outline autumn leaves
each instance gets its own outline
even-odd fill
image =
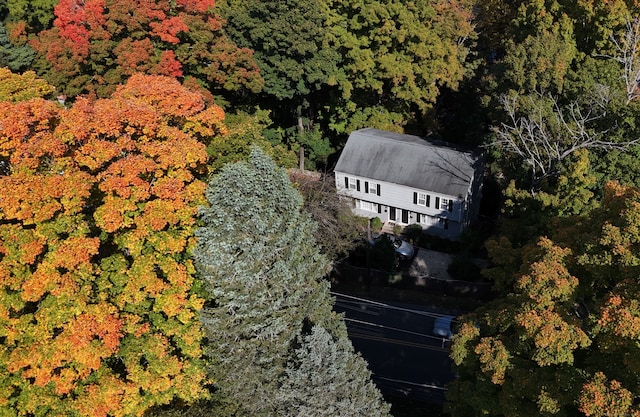
[[[69,409],[85,415],[131,415],[177,396],[187,399],[200,397],[205,376],[201,363],[201,329],[196,316],[204,301],[193,292],[193,268],[187,254],[193,243],[196,208],[203,203],[207,158],[205,138],[212,138],[222,131],[223,110],[215,106],[206,107],[202,98],[168,77],[135,75],[110,98],[94,101],[79,99],[68,109],[40,98],[15,103],[0,103],[0,151],[7,173],[0,177],[0,332],[4,348],[0,353],[0,384],[9,394],[0,401],[26,414],[44,407],[57,414]]]

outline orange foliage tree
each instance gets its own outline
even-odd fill
[[[4,163],[0,178],[0,294],[0,409],[13,410],[15,415],[72,415],[111,416],[138,415],[153,405],[168,403],[177,398],[190,402],[204,396],[205,377],[201,346],[202,333],[197,314],[203,303],[189,255],[197,207],[205,202],[203,177],[207,170],[206,140],[222,133],[223,112],[218,106],[206,107],[202,96],[186,89],[170,77],[135,75],[109,98],[97,100],[80,99],[68,110],[55,103],[37,98],[16,103],[0,102],[0,157]]]
[[[189,85],[198,85],[214,92],[246,89],[257,93],[262,87],[262,80],[250,50],[238,47],[227,38],[223,30],[223,22],[213,11],[215,0],[185,0],[169,1],[147,0],[60,0],[54,10],[55,14],[54,27],[41,32],[30,44],[39,54],[40,58],[36,62],[37,72],[70,96],[87,93],[103,97],[110,95],[114,89],[133,73],[139,72],[185,78]]]
[[[499,244],[487,245],[495,265],[486,275],[505,281],[509,276],[513,285],[509,291],[461,320],[461,325],[452,347],[452,357],[458,366],[459,378],[448,387],[449,410],[453,416],[484,415],[531,415],[640,416],[640,402],[636,394],[640,391],[640,244],[640,189],[609,183],[605,188],[601,205],[584,215],[553,219],[547,237],[542,237],[535,243],[513,246],[505,236]]]

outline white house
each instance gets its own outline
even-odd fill
[[[372,218],[378,217],[384,222],[390,221],[400,225],[419,224],[428,233],[456,240],[461,233],[477,216],[481,194],[483,159],[481,153],[461,149],[442,141],[368,128],[352,132],[340,156],[334,171],[338,193],[352,198],[354,214]]]

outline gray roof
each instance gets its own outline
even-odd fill
[[[424,139],[417,136],[389,132],[371,128],[365,128],[351,133],[336,165],[335,171],[348,174],[407,186],[453,196],[465,196],[475,171],[481,167],[481,157],[479,153],[459,149],[443,141]]]

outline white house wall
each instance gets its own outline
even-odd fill
[[[457,238],[468,222],[468,192],[464,200],[456,196],[452,196],[381,181],[365,178],[339,172],[335,172],[336,186],[339,194],[346,195],[353,198],[355,202],[353,210],[356,215],[372,218],[378,217],[384,222],[390,220],[391,208],[396,208],[396,224],[419,224],[428,232],[450,238]],[[451,212],[447,210],[435,209],[435,198],[453,200],[453,208]],[[424,193],[430,195],[430,207],[414,204],[414,193]],[[369,184],[375,183],[380,185],[380,194],[365,191],[365,182]],[[359,191],[347,188],[345,184],[345,177],[359,182]],[[376,206],[371,210],[364,210],[361,206],[369,207],[371,202]],[[407,221],[403,222],[402,209],[407,211]],[[446,218],[446,230],[444,225]]]

